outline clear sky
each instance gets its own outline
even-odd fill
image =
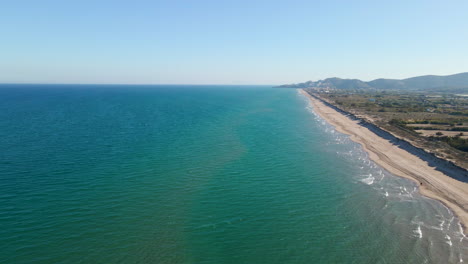
[[[0,6],[0,82],[43,83],[136,83],[159,84],[279,84],[321,79],[329,77],[356,78],[369,80],[381,77],[402,78],[428,74],[444,75],[468,71],[468,0],[450,0],[336,1],[289,0],[277,1],[242,0],[232,1],[212,0],[124,1],[112,0],[42,1],[3,0]]]

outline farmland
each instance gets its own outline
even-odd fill
[[[414,144],[455,162],[466,167],[468,158],[468,97],[463,94],[437,93],[433,92],[401,91],[396,91],[364,89],[347,90],[341,89],[327,89],[309,88],[309,90],[321,98],[344,110],[375,124],[386,130],[410,141]]]

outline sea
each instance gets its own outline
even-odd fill
[[[456,216],[442,203],[420,196],[416,183],[394,176],[371,161],[361,146],[337,131],[317,115],[308,100],[295,89],[277,89],[270,86],[116,85],[36,85],[2,84],[0,92],[0,263],[278,263],[459,263],[468,260],[468,241]]]

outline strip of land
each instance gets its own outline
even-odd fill
[[[413,180],[420,185],[420,192],[426,196],[441,201],[455,213],[464,227],[466,233],[468,229],[468,182],[455,179],[466,177],[455,170],[456,177],[451,177],[445,174],[435,167],[430,165],[428,161],[416,155],[411,153],[388,139],[377,134],[366,126],[362,125],[358,119],[354,119],[342,113],[301,89],[301,92],[309,98],[314,108],[315,112],[332,125],[340,132],[349,135],[352,140],[362,145],[369,155],[372,160],[388,171],[395,175]]]

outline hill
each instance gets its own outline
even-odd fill
[[[310,81],[303,83],[284,85],[278,87],[291,88],[308,88],[312,87],[317,88],[342,89],[348,90],[351,89],[367,89],[390,90],[422,90],[441,91],[464,92],[468,92],[468,72],[445,76],[427,75],[398,80],[399,79],[377,79],[369,82],[365,82],[357,79],[351,79],[329,78],[317,81],[316,82]]]
[[[356,79],[344,79],[333,77],[335,78],[328,78],[323,80],[315,81],[310,81],[303,83],[284,85],[278,86],[284,88],[305,88],[314,87],[319,88],[342,89],[371,89],[372,87],[366,83],[360,80]]]

